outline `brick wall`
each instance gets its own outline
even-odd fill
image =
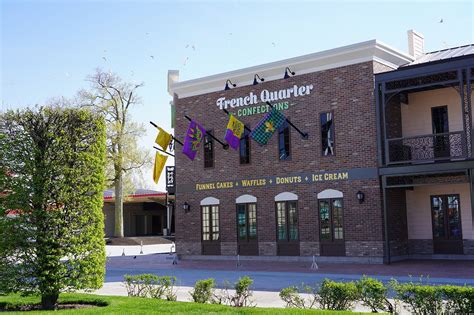
[[[399,256],[408,255],[408,241],[407,218],[407,210],[405,189],[401,188],[391,188],[386,190],[387,213],[388,221],[388,235],[390,242],[390,256]]]
[[[300,255],[319,255],[319,221],[317,193],[329,188],[344,192],[344,224],[345,240],[350,243],[348,255],[361,256],[382,256],[382,216],[379,179],[373,179],[327,182],[311,184],[285,185],[192,192],[180,192],[180,186],[197,182],[236,180],[267,176],[281,176],[292,173],[330,171],[358,168],[376,168],[376,131],[373,72],[375,62],[366,62],[358,64],[263,83],[256,86],[247,86],[226,91],[211,93],[180,99],[175,95],[176,115],[175,135],[183,141],[189,122],[184,118],[185,113],[200,123],[206,128],[214,130],[214,135],[223,140],[228,118],[215,104],[219,97],[233,98],[246,95],[252,91],[258,95],[263,88],[272,91],[298,85],[313,84],[314,88],[311,94],[290,99],[294,105],[284,112],[300,129],[309,133],[309,139],[305,141],[291,129],[291,160],[279,161],[276,134],[266,146],[260,146],[255,142],[251,141],[251,165],[240,165],[238,152],[231,149],[225,151],[215,142],[215,167],[204,170],[202,147],[193,163],[184,155],[177,152],[176,161],[177,206],[176,211],[176,237],[178,254],[197,253],[201,237],[200,200],[210,196],[220,199],[220,221],[222,253],[232,253],[237,240],[235,198],[247,193],[257,197],[257,224],[260,255],[276,255],[276,225],[274,197],[281,192],[288,191],[298,194],[300,245]],[[321,157],[321,147],[319,113],[334,111],[335,137],[335,156]],[[244,123],[252,127],[263,117],[259,115],[240,117]],[[365,192],[366,200],[360,205],[356,198],[358,190]],[[184,202],[191,204],[191,211],[186,213],[181,209]],[[363,249],[356,249],[359,243]]]

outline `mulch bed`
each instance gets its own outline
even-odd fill
[[[16,306],[5,304],[7,305],[1,305],[0,303],[0,312],[23,311],[27,311],[42,310],[41,305],[37,304],[23,305],[16,305]],[[57,309],[58,310],[66,310],[81,309],[97,307],[106,306],[104,305],[91,304],[81,303],[74,304],[70,303],[71,304],[64,303],[66,304],[58,304]]]

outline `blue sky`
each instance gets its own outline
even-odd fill
[[[155,132],[148,122],[151,118],[169,130],[169,102],[171,98],[167,92],[167,70],[174,69],[180,70],[180,81],[283,59],[376,38],[402,51],[407,51],[407,29],[414,29],[424,34],[426,51],[474,43],[473,1],[383,1],[366,2],[344,1],[86,1],[25,1],[1,0],[1,45],[0,102],[3,109],[24,107],[43,103],[50,98],[60,96],[73,97],[78,89],[89,86],[84,79],[98,67],[115,72],[126,80],[146,83],[139,93],[144,103],[133,111],[134,120],[144,123],[149,132],[140,142],[143,147],[152,148]],[[150,188],[164,189],[163,179],[157,186],[147,179]]]

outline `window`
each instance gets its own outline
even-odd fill
[[[239,151],[240,164],[249,164],[250,162],[250,143],[249,132],[246,128],[242,137],[240,140],[240,144]]]
[[[337,199],[319,199],[320,223],[320,241],[336,241],[344,239],[343,228],[343,214],[342,199],[337,198]]]
[[[237,215],[238,233],[238,237],[239,241],[256,240],[257,238],[257,233],[256,212],[256,204],[237,204]]]
[[[288,123],[285,121],[279,129],[278,137],[279,157],[280,160],[286,160],[290,158],[290,129]]]
[[[276,202],[277,220],[277,241],[289,241],[298,240],[298,225],[297,202],[295,201],[284,201],[280,202]]]
[[[321,113],[320,116],[321,130],[322,152],[322,156],[327,156],[334,155],[334,133],[333,114],[331,111],[326,113]]]
[[[202,241],[215,241],[219,240],[219,205],[210,205],[206,206],[201,206],[202,212]]]
[[[207,134],[213,134],[212,130],[208,130],[210,131],[206,131],[206,135],[204,138],[204,167],[206,168],[210,168],[214,166],[214,150],[213,139]]]

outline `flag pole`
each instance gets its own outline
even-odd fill
[[[217,138],[212,135],[213,134],[207,133],[205,134],[208,135],[213,139],[222,145],[223,149],[227,150],[229,147],[229,145],[224,143]],[[191,118],[186,115],[184,116],[188,121],[192,121]]]
[[[246,130],[249,132],[253,131],[252,130],[244,124],[245,131]],[[228,115],[231,114],[225,109],[222,110]]]
[[[285,117],[287,123],[297,131],[301,136],[304,140],[308,139],[308,133],[304,132],[303,132],[297,127],[287,118]],[[266,103],[271,106],[273,107],[273,106],[268,100]]]
[[[170,133],[170,135],[174,141],[178,143],[182,146],[183,146],[183,143],[172,135]],[[159,128],[156,124],[151,121],[149,121],[151,125],[152,125],[156,128],[158,129]]]
[[[167,152],[166,151],[159,148],[155,146],[153,146],[153,148],[170,156],[174,157],[176,156],[172,154]]]

